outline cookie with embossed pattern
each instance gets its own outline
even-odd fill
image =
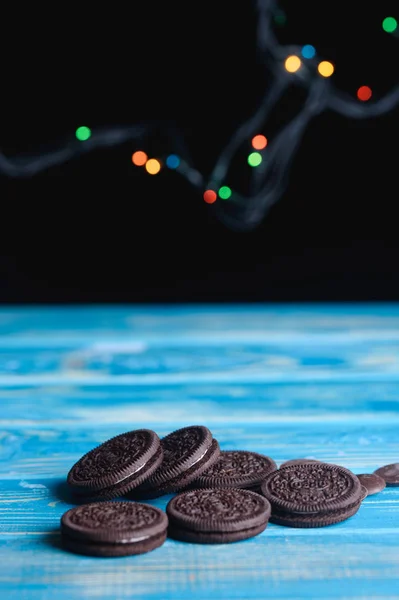
[[[341,522],[354,515],[360,507],[364,494],[360,481],[353,473],[344,467],[320,462],[313,463],[300,463],[286,466],[268,475],[261,487],[262,494],[270,501],[272,509],[270,522],[293,527],[321,527]]]
[[[163,453],[159,437],[155,432],[145,429],[139,429],[119,435],[107,441],[85,454],[70,470],[67,477],[67,481],[73,492],[81,497],[93,499],[111,499],[125,494],[139,485],[154,473],[162,461]]]
[[[387,487],[399,487],[399,463],[391,463],[393,464],[386,465],[377,469],[374,473],[382,478],[385,482]]]
[[[313,459],[300,458],[298,459],[291,459],[282,463],[280,466],[280,468],[284,468],[286,466],[295,465],[293,464],[309,463],[320,462],[319,460]]]
[[[243,540],[254,537],[266,529],[271,509],[269,502],[259,494],[248,490],[233,489],[196,489],[180,493],[169,502],[166,509],[169,521],[168,536],[183,541],[208,544],[229,543]]]
[[[167,514],[159,509],[149,505],[130,502],[99,502],[83,505],[69,510],[61,517],[61,534],[64,547],[73,552],[86,555],[108,557],[125,556],[146,553],[162,545],[166,539],[168,522]]]
[[[163,459],[161,464],[151,477],[129,495],[132,499],[148,499],[179,491],[188,486],[213,464],[220,455],[220,448],[218,442],[213,437],[209,429],[204,426],[189,426],[175,431],[161,439],[161,445],[163,452]]]
[[[277,469],[276,463],[270,458],[264,455],[248,451],[233,450],[229,451],[222,451],[217,461],[198,478],[193,482],[192,486],[199,488],[215,488],[219,489],[226,488],[257,488],[261,484],[268,474]]]
[[[373,495],[380,492],[384,490],[386,486],[385,480],[380,476],[375,473],[369,474],[361,474],[357,475],[358,478],[361,484],[365,487],[366,491],[366,495]]]

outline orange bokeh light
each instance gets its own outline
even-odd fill
[[[266,147],[268,142],[267,138],[263,135],[257,135],[253,137],[252,141],[252,145],[254,149],[258,150],[262,150]]]
[[[137,151],[133,153],[132,157],[132,161],[134,165],[139,166],[144,166],[147,161],[147,154],[142,151]]]
[[[367,86],[362,86],[358,89],[357,93],[357,96],[359,100],[363,101],[367,101],[371,98],[372,94],[372,89]]]
[[[217,195],[215,191],[211,190],[206,190],[203,195],[203,198],[205,202],[209,204],[213,204],[217,199]]]

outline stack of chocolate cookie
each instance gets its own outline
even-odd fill
[[[358,478],[348,469],[336,465],[313,461],[315,462],[298,462],[294,464],[287,464],[276,471],[268,475],[261,486],[261,492],[271,503],[271,522],[291,527],[322,527],[341,522],[354,515],[358,510],[364,497],[362,486]]]
[[[166,510],[169,521],[169,536],[175,539],[188,542],[211,543],[226,543],[240,541],[256,536],[266,529],[271,511],[271,506],[267,499],[252,491],[243,489],[205,489],[192,490],[181,493],[174,497],[168,504]]]
[[[175,431],[161,439],[153,430],[141,429],[121,434],[105,442],[84,455],[70,470],[66,481],[81,505],[67,511],[61,519],[61,532],[65,547],[74,552],[97,556],[125,556],[147,552],[162,545],[167,536],[187,542],[213,543],[227,543],[250,538],[264,531],[269,521],[290,527],[323,527],[344,521],[356,513],[365,497],[389,486],[399,485],[399,463],[388,465],[371,474],[355,475],[346,468],[312,459],[296,459],[284,462],[279,469],[273,459],[259,453],[240,450],[221,450],[209,429],[203,426],[190,426]],[[172,493],[177,495],[170,500],[165,512],[141,501]],[[125,501],[111,501],[124,496]]]
[[[176,430],[162,439],[152,430],[140,429],[119,435],[105,442],[84,455],[71,469],[66,480],[75,494],[88,500],[107,500],[129,494],[132,499],[148,499],[179,491],[189,485],[206,471],[220,457],[220,448],[209,429],[203,426],[192,426]]]
[[[125,556],[145,553],[155,549],[162,545],[166,539],[168,523],[167,515],[158,508],[145,504],[130,502],[99,502],[81,505],[66,512],[61,518],[61,530],[64,547],[71,551],[83,555],[110,557]]]

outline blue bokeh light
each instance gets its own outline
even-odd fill
[[[316,50],[312,45],[306,44],[308,45],[303,46],[301,53],[302,53],[303,58],[308,59],[313,59],[316,54]]]
[[[177,156],[173,154],[172,154],[168,156],[166,160],[166,166],[171,169],[176,169],[180,164],[180,158]]]

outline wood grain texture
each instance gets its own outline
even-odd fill
[[[272,524],[257,538],[232,545],[202,546],[168,540],[163,547],[147,555],[116,559],[96,559],[70,555],[61,548],[58,534],[60,516],[73,505],[65,486],[66,473],[75,460],[96,444],[126,430],[144,426],[155,429],[161,436],[181,426],[200,423],[209,426],[223,449],[247,449],[267,454],[280,463],[290,458],[311,457],[344,465],[356,473],[370,472],[387,463],[399,461],[399,305],[370,305],[256,306],[228,306],[33,308],[2,307],[0,318],[0,594],[1,600],[80,600],[85,598],[162,600],[263,599],[268,598],[399,599],[399,488],[390,488],[365,500],[358,514],[344,523],[319,530],[289,529]],[[151,502],[164,509],[168,496]]]

